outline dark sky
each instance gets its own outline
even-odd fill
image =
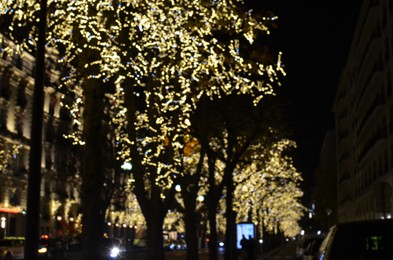
[[[333,127],[333,115],[331,111],[336,88],[341,71],[345,64],[358,15],[361,0],[333,0],[329,1],[307,0],[272,0],[271,7],[279,16],[278,27],[273,34],[276,38],[275,43],[283,52],[283,61],[287,75],[284,81],[280,94],[290,102],[287,111],[287,120],[294,133],[294,139],[298,144],[298,148],[294,157],[296,168],[304,175],[304,190],[308,198],[314,181],[313,177],[318,163],[321,146],[326,130]]]

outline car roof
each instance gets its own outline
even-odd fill
[[[363,259],[387,259],[385,256],[392,253],[389,249],[393,242],[393,220],[389,219],[367,220],[338,223],[331,228],[329,233],[319,249],[319,256],[325,255],[326,252],[328,257],[322,259],[347,259],[343,256],[363,256]],[[350,259],[361,259],[356,257]]]
[[[387,231],[389,231],[393,232],[393,229],[389,229],[393,227],[393,219],[374,219],[372,220],[366,220],[358,221],[344,222],[336,224],[337,229],[350,229],[355,232],[367,230],[372,229],[377,230],[375,229],[381,230],[389,228]]]

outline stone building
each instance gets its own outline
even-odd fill
[[[24,235],[27,191],[27,181],[29,162],[30,133],[32,109],[32,100],[34,85],[35,58],[26,52],[21,54],[6,52],[6,48],[15,49],[12,42],[0,35],[1,48],[0,53],[0,145],[1,149],[0,160],[0,215],[1,223],[0,236],[20,236]],[[48,50],[46,54],[46,69],[44,93],[45,92],[44,111],[41,191],[41,234],[49,234],[54,236],[76,232],[77,225],[80,218],[79,206],[80,202],[79,190],[80,184],[79,168],[80,160],[79,151],[63,136],[71,132],[71,120],[70,111],[60,103],[71,104],[74,98],[66,92],[62,92],[58,89],[61,67],[55,62],[56,53]]]
[[[393,0],[364,0],[359,15],[347,62],[340,79],[333,106],[335,121],[337,144],[337,157],[338,221],[385,218],[391,218],[393,213],[393,94]]]

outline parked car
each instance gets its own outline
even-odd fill
[[[0,259],[10,260],[13,259],[24,259],[24,238],[15,237],[8,237],[10,238],[1,239],[0,242]]]
[[[146,247],[145,243],[142,242],[137,240],[126,239],[124,242],[125,242],[125,247],[128,255],[129,254],[136,254],[145,251]]]
[[[378,260],[393,259],[393,220],[389,219],[383,220],[374,220],[351,222],[341,223],[333,226],[329,231],[325,239],[318,250],[317,259],[322,260],[356,259],[368,260]]]
[[[320,246],[324,239],[324,236],[317,236],[310,240],[305,249],[302,256],[302,260],[315,260]]]
[[[46,258],[53,259],[51,258],[62,259],[66,259],[67,257],[68,246],[67,241],[61,238],[49,238],[49,236],[41,236],[39,244],[39,254],[40,258]]]
[[[324,235],[312,234],[307,234],[302,237],[302,238],[298,240],[298,242],[296,246],[296,255],[297,259],[310,260],[314,259],[315,256],[319,247],[323,240],[325,236]]]
[[[169,251],[176,250],[186,250],[187,248],[186,241],[183,239],[179,239],[175,240],[169,240],[165,241],[164,246],[165,250],[171,250]]]
[[[68,251],[71,252],[77,252],[81,251],[82,247],[82,236],[83,235],[79,234],[78,235],[70,237],[69,237],[67,242],[68,246]]]

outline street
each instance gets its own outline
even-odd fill
[[[255,260],[296,260],[295,251],[295,243],[290,243],[281,246],[268,252],[263,253],[258,255]],[[185,259],[186,251],[170,251],[165,253],[165,260],[181,260]],[[142,252],[136,253],[132,255],[132,260],[145,260],[145,254]],[[202,250],[199,255],[199,260],[209,260],[208,253]],[[80,259],[80,255],[76,253],[77,254],[72,254],[68,255],[67,259],[76,260]],[[219,260],[224,260],[223,252],[222,251],[219,255]]]
[[[273,250],[272,251],[262,255],[258,260],[297,260],[295,252],[296,246],[294,243],[290,243],[281,246]]]
[[[290,243],[281,246],[269,252],[264,253],[256,256],[258,257],[254,260],[296,260],[295,251],[295,245],[294,243]],[[168,260],[181,260],[185,259],[185,251],[169,251],[171,252],[166,252],[166,256],[165,259]],[[208,260],[208,253],[206,252],[201,252],[199,256],[199,260]],[[138,256],[134,256],[133,259],[140,260],[144,260],[144,256],[140,254],[138,258]],[[219,260],[223,260],[224,258],[223,254],[219,254]]]

